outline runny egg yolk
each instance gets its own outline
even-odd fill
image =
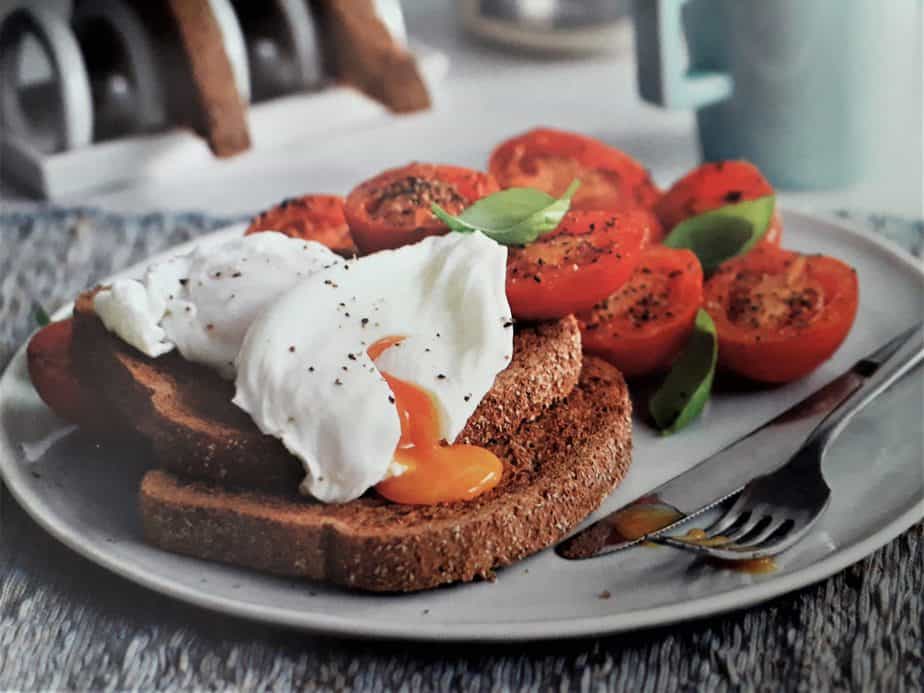
[[[413,384],[382,372],[391,389],[400,420],[401,436],[393,459],[407,469],[400,476],[392,477],[375,485],[379,494],[394,502],[406,504],[428,504],[471,499],[491,489],[499,483],[503,472],[502,462],[486,448],[470,445],[445,445],[440,437],[438,414],[432,399],[425,391]],[[370,346],[367,352],[374,361],[387,349],[402,341],[403,337],[384,337]]]

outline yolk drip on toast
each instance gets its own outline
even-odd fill
[[[407,469],[404,473],[381,482],[375,487],[379,494],[394,502],[408,504],[428,504],[471,499],[491,489],[499,483],[503,470],[502,462],[486,448],[469,445],[446,445],[440,438],[438,413],[432,399],[425,391],[413,384],[382,372],[392,391],[401,423],[401,437],[394,454],[394,460]],[[374,360],[387,349],[402,341],[402,337],[384,337],[370,346],[366,352]]]

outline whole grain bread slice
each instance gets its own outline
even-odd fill
[[[220,378],[210,369],[188,362],[174,352],[152,360],[107,331],[93,310],[93,291],[82,294],[75,303],[72,356],[79,380],[87,388],[98,393],[151,444],[160,467],[186,478],[217,482],[225,486],[287,493],[297,487],[304,474],[300,462],[287,451],[278,439],[261,434],[247,413],[232,405],[233,384]],[[514,339],[514,353],[510,366],[498,376],[493,387],[468,422],[458,440],[478,445],[508,435],[524,421],[537,417],[550,405],[568,395],[577,381],[581,368],[580,334],[573,316],[558,321],[517,329]]]
[[[539,418],[522,424],[512,437],[488,445],[504,462],[504,477],[495,489],[470,501],[423,506],[393,504],[372,493],[350,503],[326,505],[290,494],[270,494],[254,491],[230,491],[220,486],[186,481],[160,469],[146,474],[139,494],[145,539],[169,551],[283,575],[296,576],[370,591],[415,591],[453,582],[492,577],[494,569],[510,564],[553,544],[597,507],[626,474],[631,458],[631,406],[624,380],[615,368],[595,358],[586,358],[578,385],[565,400],[551,407]]]

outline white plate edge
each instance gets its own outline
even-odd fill
[[[860,560],[924,518],[924,499],[912,505],[886,525],[866,538],[839,550],[803,569],[763,582],[682,603],[590,618],[542,620],[515,623],[509,622],[455,624],[445,621],[421,622],[369,623],[354,619],[248,604],[177,585],[167,578],[154,577],[86,542],[70,528],[59,526],[34,509],[32,503],[42,506],[41,496],[30,490],[23,470],[14,462],[16,454],[10,447],[6,436],[0,436],[0,473],[14,498],[43,529],[77,553],[111,571],[144,586],[193,605],[266,623],[343,636],[442,641],[520,641],[593,636],[666,625],[744,608],[813,584]],[[885,238],[837,218],[784,210],[784,219],[798,217],[801,223],[824,225],[824,233],[848,232],[880,253],[904,265],[924,284],[924,270],[914,257]],[[205,239],[215,240],[243,229],[245,225],[238,223],[209,233],[152,256],[114,275],[123,276],[162,258],[182,252]],[[27,340],[14,354],[0,379],[1,386],[10,375],[13,365],[24,357]],[[65,317],[73,305],[71,301],[53,312],[55,318]]]

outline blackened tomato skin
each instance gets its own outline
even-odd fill
[[[309,194],[299,197],[285,200],[255,217],[246,231],[245,235],[266,231],[277,231],[290,237],[319,242],[344,257],[350,257],[356,254],[357,250],[349,230],[344,213],[344,198],[333,195]]]
[[[352,235],[361,253],[366,254],[380,250],[396,248],[419,241],[428,236],[448,233],[448,227],[432,213],[431,207],[434,202],[451,214],[457,214],[477,200],[499,190],[498,184],[490,174],[462,167],[415,162],[401,167],[387,170],[357,186],[347,196],[344,211]]]
[[[668,369],[688,340],[693,329],[696,315],[702,303],[703,289],[703,271],[695,254],[688,250],[654,246],[643,251],[631,279],[617,291],[589,311],[577,315],[582,335],[582,344],[585,352],[603,357],[622,371],[626,377],[637,377]]]
[[[765,383],[785,383],[804,377],[833,355],[849,333],[855,318],[859,300],[859,287],[855,270],[839,260],[821,255],[805,255],[769,246],[757,248],[747,255],[724,262],[704,286],[704,306],[714,321],[719,338],[719,363],[723,369],[752,380]]]
[[[566,214],[556,230],[524,247],[511,247],[508,251],[506,290],[512,313],[516,318],[529,320],[554,319],[587,309],[620,287],[630,277],[646,239],[650,234],[648,214],[638,211],[619,213],[596,211],[573,211]]]

